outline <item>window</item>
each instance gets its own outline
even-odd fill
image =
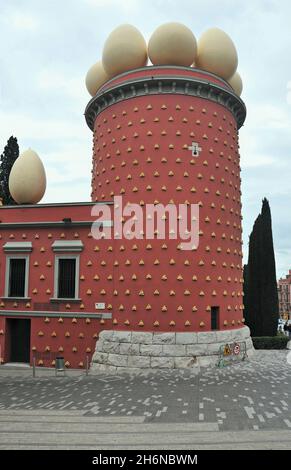
[[[18,257],[7,257],[7,262],[6,285],[6,296],[16,298],[23,298],[27,296],[28,276],[28,258]]]
[[[211,330],[218,330],[219,328],[219,307],[211,307]]]
[[[79,258],[80,257],[66,256],[67,255],[61,256],[61,255],[56,257],[55,272],[55,298],[62,299],[74,299],[78,297]]]
[[[59,259],[58,294],[58,298],[75,298],[75,291],[76,263],[76,259]]]

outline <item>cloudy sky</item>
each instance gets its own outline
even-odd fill
[[[84,78],[89,67],[100,58],[104,41],[112,29],[122,23],[130,23],[139,28],[147,39],[155,28],[164,22],[179,21],[190,27],[198,38],[205,29],[215,26],[225,30],[232,38],[237,46],[239,57],[239,69],[244,81],[243,99],[247,105],[248,113],[246,122],[240,133],[242,162],[244,231],[244,250],[247,255],[248,237],[255,219],[260,210],[262,197],[268,197],[271,205],[278,276],[284,275],[291,266],[291,54],[291,2],[287,0],[248,0],[242,2],[231,0],[133,0],[0,0],[0,153],[10,135],[17,136],[21,150],[31,147],[39,153],[46,168],[48,180],[48,188],[43,202],[60,202],[89,200],[92,141],[91,131],[86,126],[83,114],[89,98],[84,83]]]

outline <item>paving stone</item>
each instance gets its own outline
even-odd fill
[[[129,368],[94,362],[91,366],[90,375],[86,376],[83,370],[66,370],[66,375],[55,377],[53,369],[36,368],[37,377],[33,378],[31,369],[14,370],[4,365],[0,367],[0,421],[5,421],[5,426],[0,433],[0,442],[5,433],[11,437],[12,425],[21,436],[18,427],[23,419],[27,431],[27,415],[40,429],[33,436],[44,435],[41,426],[51,425],[52,433],[57,432],[53,421],[60,412],[60,421],[72,431],[76,423],[76,416],[82,415],[89,423],[92,418],[99,417],[103,420],[117,419],[116,426],[129,417],[136,419],[142,418],[146,424],[177,423],[177,428],[181,425],[186,431],[188,425],[205,424],[229,433],[230,438],[234,432],[258,430],[271,433],[275,442],[279,433],[290,431],[291,399],[291,365],[286,361],[289,350],[273,351],[251,351],[254,355],[242,361],[219,368],[215,366],[216,357],[199,357],[189,369],[188,362],[192,360],[192,356],[170,357],[123,356],[134,366]],[[143,364],[139,363],[138,368],[133,364],[142,359],[147,361]],[[209,348],[212,344],[206,343],[195,345]],[[100,359],[100,354],[105,354],[97,351],[94,356]],[[127,343],[121,343],[120,347],[127,347]],[[290,447],[290,441],[286,440],[285,445]],[[171,346],[164,343],[163,347]],[[115,355],[119,360],[121,355]],[[186,348],[195,346],[190,344]],[[134,345],[139,347],[140,343]]]
[[[170,369],[174,368],[174,359],[169,357],[152,357],[151,360],[150,366],[153,368],[162,368],[160,369],[166,368],[170,368]]]

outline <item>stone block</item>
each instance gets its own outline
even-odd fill
[[[150,367],[150,357],[144,356],[128,356],[128,367],[133,368],[146,368]]]
[[[198,339],[198,343],[204,344],[205,343],[214,343],[217,341],[216,336],[216,332],[214,331],[210,331],[212,332],[198,332],[197,335]]]
[[[253,349],[253,343],[251,338],[248,338],[244,341],[246,341],[246,346],[247,350],[252,349]]]
[[[162,352],[163,346],[158,344],[141,344],[140,347],[140,354],[146,356],[161,356],[162,354]]]
[[[119,353],[122,355],[139,355],[140,351],[140,346],[139,344],[125,343],[121,343],[119,344],[120,348]]]
[[[103,352],[107,353],[118,354],[119,354],[120,350],[120,343],[108,341],[104,341],[103,344]]]
[[[176,334],[176,344],[180,344],[184,345],[189,344],[193,344],[197,343],[198,340],[197,333],[193,332],[179,332],[177,333]]]
[[[212,355],[219,355],[219,353],[220,347],[225,345],[225,343],[211,343],[207,345],[207,354]]]
[[[291,348],[291,340],[289,340],[286,346],[286,349],[290,350]]]
[[[225,344],[231,342],[232,336],[231,330],[226,331],[222,331],[218,330],[216,332],[216,339],[217,341]]]
[[[108,355],[107,353],[99,352],[95,352],[93,355],[92,359],[92,363],[99,363],[103,364],[107,363]]]
[[[162,346],[163,350],[162,356],[169,357],[185,356],[186,354],[186,345],[179,345],[176,344],[172,345],[164,345]]]
[[[99,333],[99,340],[113,341],[113,339],[115,331],[111,330],[104,330]]]
[[[107,364],[112,366],[121,367],[127,367],[128,360],[128,356],[124,355],[116,354],[108,354]]]
[[[104,342],[103,340],[98,340],[96,344],[96,348],[95,351],[100,352],[104,351],[103,350],[103,346]]]
[[[174,333],[153,333],[153,344],[175,344],[175,338],[176,334]]]
[[[207,352],[208,346],[205,342],[205,344],[198,344],[190,345],[186,345],[186,356],[198,356],[207,355]]]
[[[158,368],[165,369],[163,368],[169,369],[173,369],[174,367],[174,358],[166,357],[151,357],[150,360],[151,360],[150,365],[153,368]]]
[[[206,356],[204,357],[200,357],[198,358],[198,362],[201,368],[207,367],[208,368],[212,368],[217,366],[219,356],[214,356],[208,357],[210,356]]]
[[[195,369],[198,373],[200,369],[197,358],[191,357],[177,357],[175,358],[174,359],[174,367],[178,369],[184,368],[189,369]]]
[[[134,343],[152,344],[153,333],[149,332],[141,332],[133,331],[132,333],[132,337],[131,342]]]
[[[123,331],[114,331],[113,341],[115,342],[126,343],[124,342],[130,343],[131,341],[131,332]]]
[[[245,326],[245,327],[240,328],[232,330],[231,329],[232,336],[232,340],[235,341],[243,341],[248,338],[250,337],[250,332],[249,328]]]
[[[106,364],[99,364],[95,363],[91,365],[90,370],[90,374],[115,373],[117,373],[116,372],[118,368],[113,366],[109,366]]]

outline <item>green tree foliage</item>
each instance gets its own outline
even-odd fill
[[[244,285],[243,283],[244,299],[244,317],[247,325],[249,325],[249,320],[248,301],[248,266],[246,263],[243,268],[243,279]]]
[[[8,141],[0,158],[0,196],[3,205],[14,205],[16,204],[11,195],[9,191],[9,176],[13,165],[15,161],[19,155],[19,148],[17,138],[11,136]]]
[[[244,299],[246,324],[250,327],[252,336],[275,336],[277,332],[277,328],[279,312],[278,303],[275,260],[273,243],[271,213],[268,200],[264,198],[261,213],[256,219],[249,241],[249,253],[248,264],[244,269],[244,279],[246,283],[246,295]]]

